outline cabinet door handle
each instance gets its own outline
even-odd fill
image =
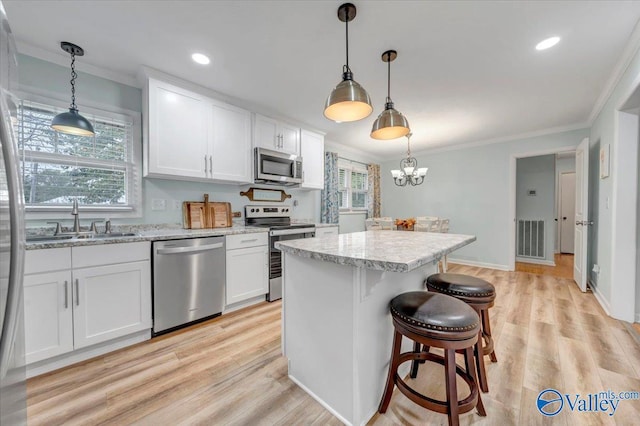
[[[64,282],[64,308],[67,309],[68,309],[68,282],[66,279]]]
[[[209,155],[209,168],[211,175],[213,174],[212,159],[212,155]]]
[[[208,174],[207,163],[207,156],[205,153],[204,157],[204,161],[205,169],[204,167],[205,173],[206,176]]]
[[[241,243],[248,243],[258,241],[258,239],[256,238],[253,239],[241,240]]]
[[[75,281],[75,290],[76,306],[79,306],[79,279],[76,278]]]

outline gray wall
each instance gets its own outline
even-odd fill
[[[174,209],[172,201],[199,200],[204,193],[208,193],[212,201],[225,201],[231,203],[234,211],[241,211],[243,206],[250,203],[248,199],[239,195],[240,190],[246,190],[249,186],[243,186],[144,178],[142,182],[143,206],[143,216],[139,218],[130,218],[113,220],[118,223],[182,223],[181,209]],[[138,112],[142,112],[142,90],[128,86],[107,79],[80,72],[77,82],[77,102],[81,111],[83,105],[98,108],[114,107]],[[25,55],[18,55],[20,87],[24,91],[54,97],[64,100],[70,99],[69,69],[55,64]],[[311,219],[319,222],[320,202],[320,191],[285,190],[294,196],[285,203],[292,206],[294,200],[299,201],[298,206],[293,208],[293,217],[300,219]],[[165,211],[153,211],[151,207],[152,199],[164,199],[168,202]],[[67,219],[69,214],[62,214],[61,219]],[[42,221],[30,221],[32,225]]]
[[[545,220],[545,261],[553,263],[554,259],[555,235],[555,203],[556,199],[555,188],[556,183],[555,176],[555,155],[540,156],[517,159],[516,190],[516,219],[522,219]],[[528,190],[536,190],[536,196],[528,196]]]
[[[611,254],[612,250],[612,210],[606,207],[607,200],[614,201],[612,178],[598,179],[598,159],[600,146],[610,144],[611,171],[616,167],[615,161],[618,149],[616,135],[616,110],[627,99],[624,99],[634,87],[640,74],[640,51],[637,51],[599,114],[593,122],[590,133],[590,157],[593,161],[590,161],[590,211],[593,215],[589,218],[595,222],[591,230],[589,243],[590,247],[590,270],[594,264],[599,264],[600,272],[598,276],[591,275],[595,293],[604,300],[604,304],[611,304],[613,291]],[[636,320],[640,322],[640,297],[636,297],[637,301],[635,309],[636,313]],[[623,301],[628,295],[620,295]]]
[[[451,258],[507,269],[509,265],[510,255],[509,227],[513,225],[509,203],[510,173],[511,157],[553,150],[573,150],[589,132],[588,128],[571,131],[487,145],[421,153],[416,155],[420,167],[430,167],[424,184],[414,187],[395,187],[389,170],[397,168],[398,158],[381,163],[382,199],[382,216],[405,217],[432,215],[450,218],[450,232],[477,235],[477,241],[455,252]]]

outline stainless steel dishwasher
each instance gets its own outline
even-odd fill
[[[193,322],[219,315],[222,311],[224,304],[225,270],[225,237],[207,237],[190,239],[153,242],[153,335],[164,333]]]

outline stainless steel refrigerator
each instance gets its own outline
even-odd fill
[[[4,8],[0,1],[0,334],[0,425],[19,425],[26,424],[26,389],[24,351],[23,279],[25,242],[23,194],[19,168],[16,133],[14,127],[17,116],[17,102],[12,94],[17,83],[17,62],[15,45]]]

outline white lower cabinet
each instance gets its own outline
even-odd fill
[[[96,246],[35,250],[27,251],[25,263],[24,292],[26,363],[31,364],[121,337],[145,330],[151,329],[151,289],[150,242],[137,242]]]
[[[24,282],[25,332],[26,362],[31,363],[69,352],[73,350],[73,326],[71,276],[71,270],[29,275],[25,275]]]
[[[74,286],[74,345],[76,349],[102,342],[143,330],[151,328],[151,290],[150,261],[144,261],[73,270]]]
[[[227,236],[227,248],[232,247],[226,251],[226,304],[230,305],[258,296],[267,294],[269,290],[269,248],[267,244],[267,239],[266,234],[255,234],[261,237],[255,237],[251,235],[237,235]]]

